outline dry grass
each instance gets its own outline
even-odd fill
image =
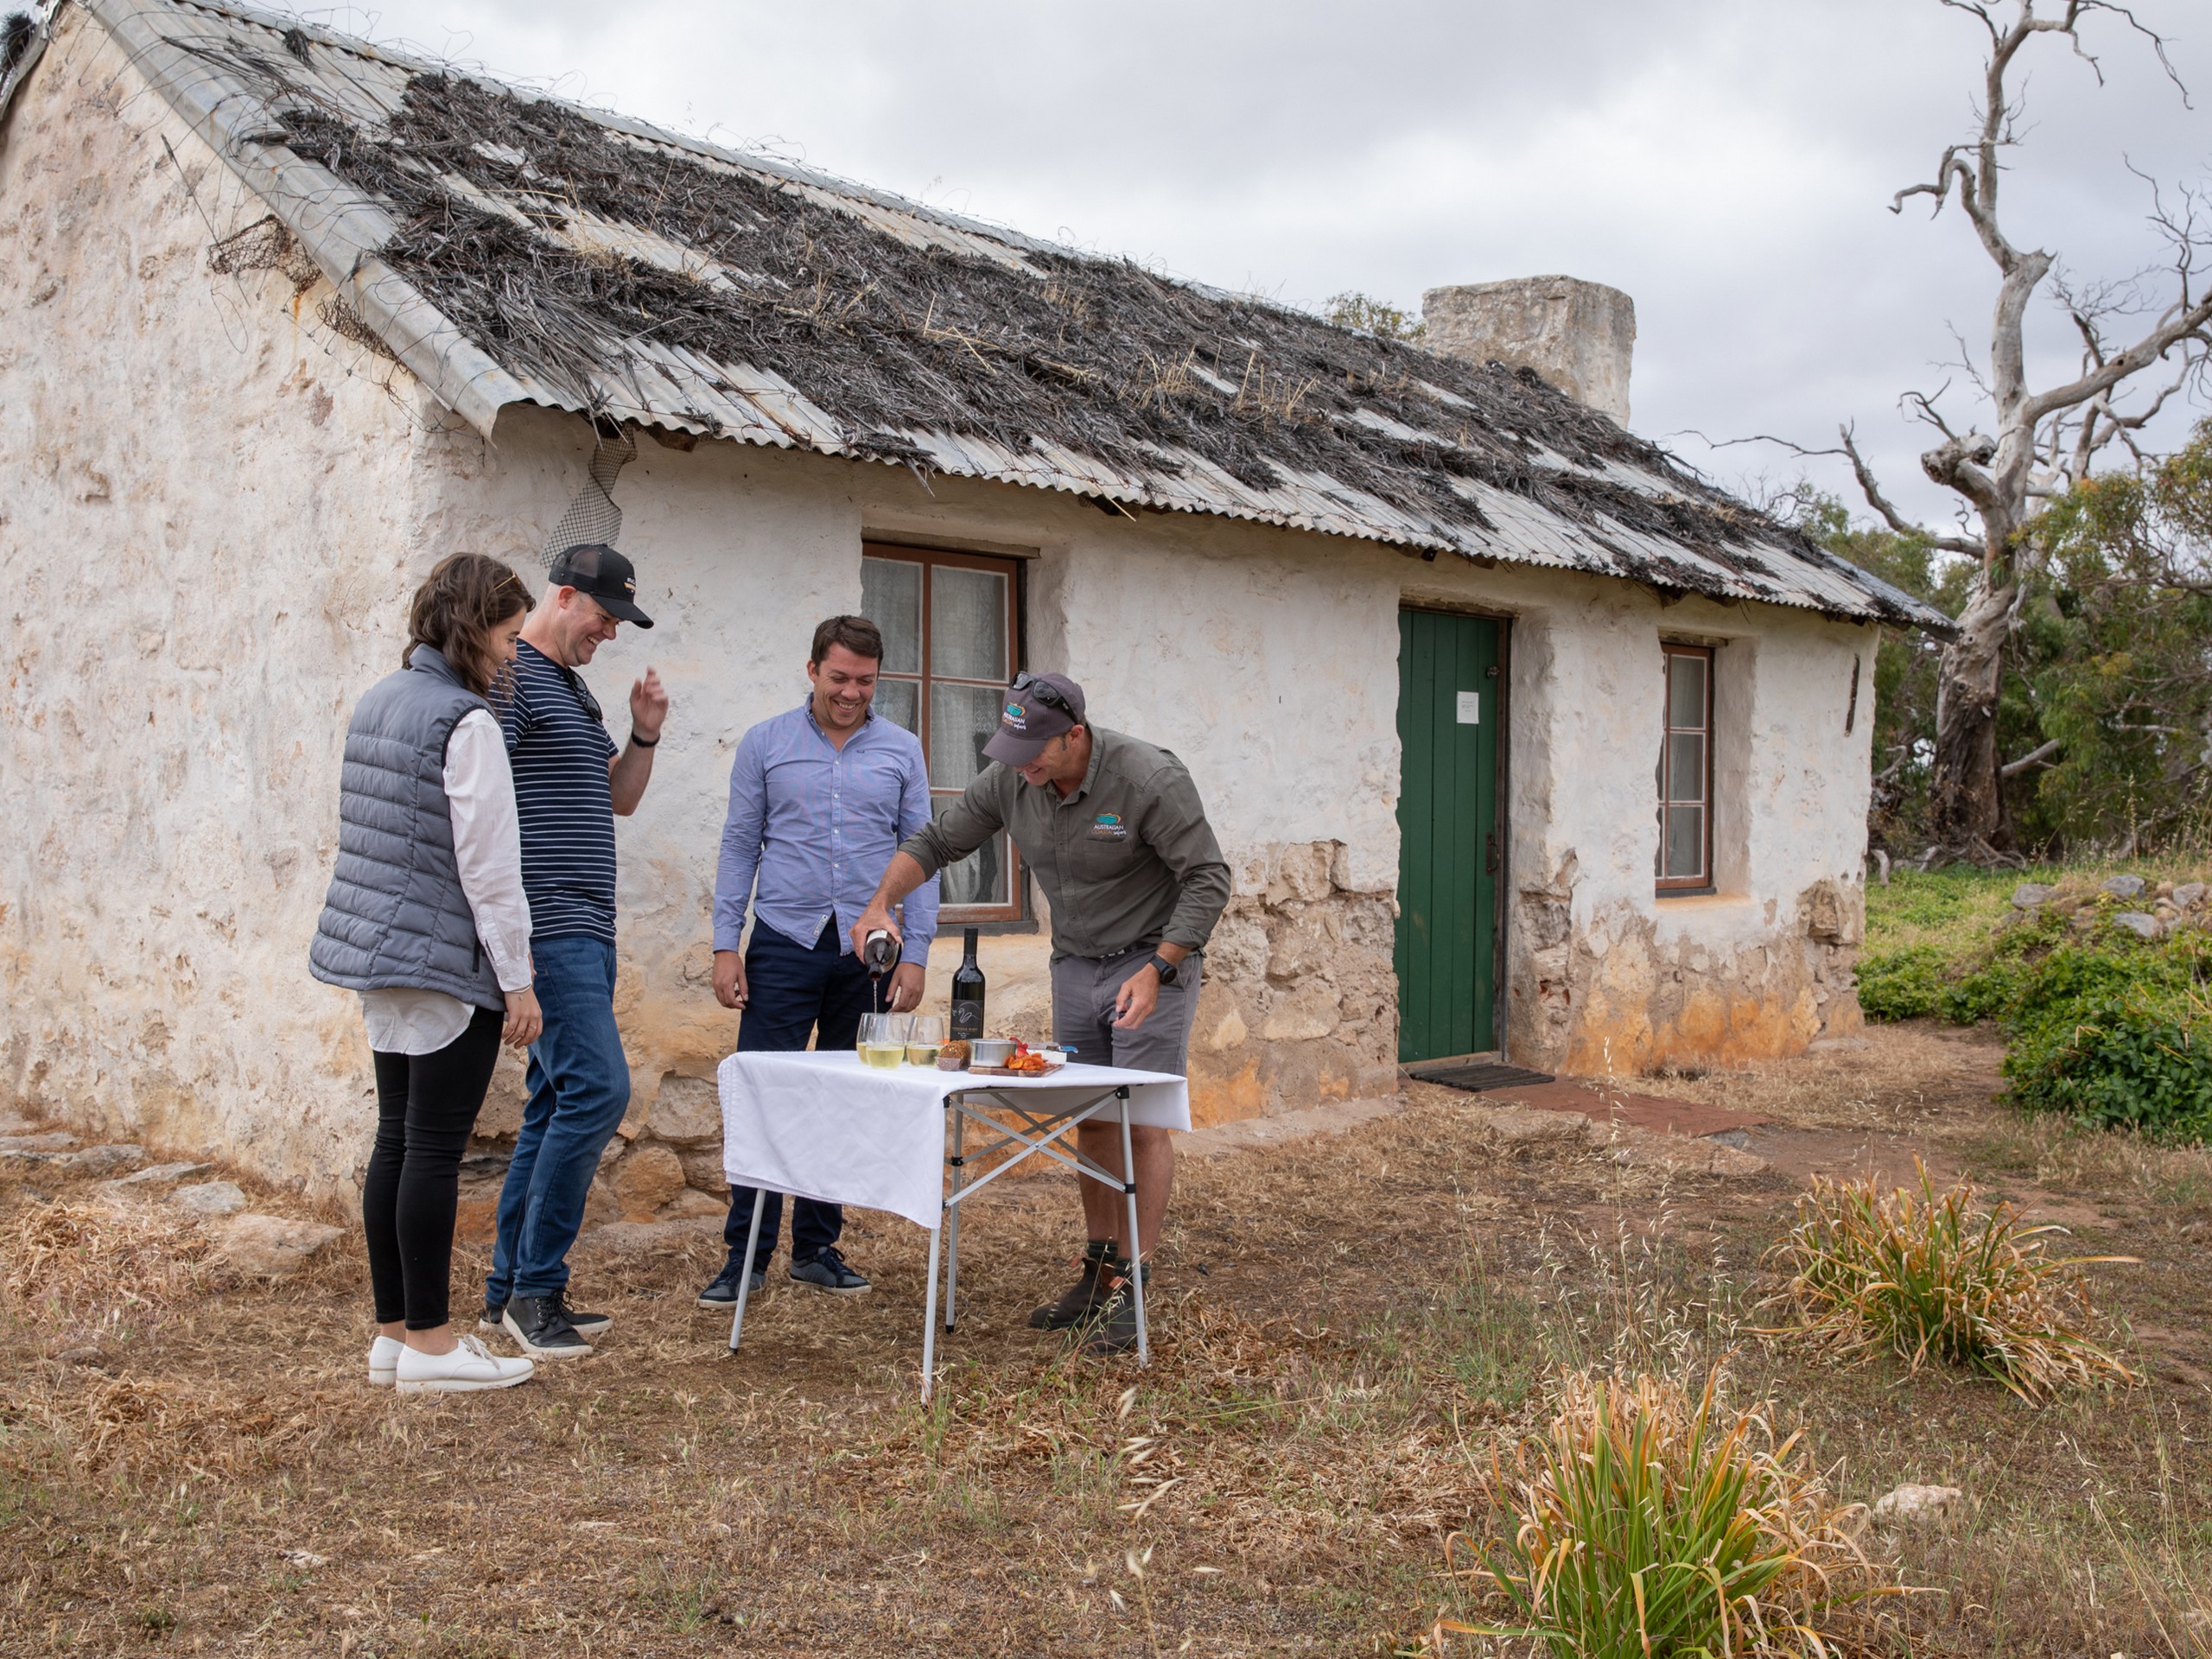
[[[1765,1305],[1789,1307],[1798,1317],[1784,1333],[1860,1359],[1885,1351],[1904,1358],[1913,1370],[1935,1361],[1989,1377],[2026,1401],[2043,1401],[2068,1389],[2136,1382],[2139,1379],[2118,1357],[2086,1333],[2094,1316],[2080,1266],[2136,1260],[2111,1256],[2053,1258],[2045,1253],[2046,1240],[2063,1229],[2024,1226],[2008,1203],[1985,1210],[1971,1184],[1937,1190],[1922,1165],[1917,1192],[1870,1179],[1839,1182],[1815,1177],[1811,1192],[1797,1199],[1797,1223],[1766,1260],[1789,1277],[1786,1287]]]
[[[1551,1420],[1548,1378],[1592,1368],[1697,1376],[1726,1362],[1744,1399],[1786,1401],[1838,1503],[1866,1503],[1903,1479],[1960,1484],[1970,1503],[1937,1527],[1887,1541],[1909,1581],[1942,1592],[1894,1605],[1897,1652],[2197,1655],[2185,1616],[2212,1577],[2212,1395],[2173,1368],[2212,1360],[2211,1238],[2161,1230],[2143,1268],[2106,1269],[2099,1300],[2133,1325],[2150,1382],[2041,1408],[1893,1362],[1813,1370],[1748,1338],[1766,1281],[1755,1263],[1789,1225],[1792,1181],[1655,1176],[1592,1151],[1510,1159],[1486,1145],[1466,1097],[1425,1095],[1416,1109],[1333,1140],[1185,1164],[1161,1268],[1154,1368],[1095,1364],[1027,1329],[1027,1309],[1060,1287],[1072,1205],[1058,1179],[1001,1183],[963,1225],[963,1314],[935,1403],[914,1398],[925,1238],[903,1223],[855,1212],[847,1243],[878,1290],[853,1302],[803,1295],[775,1275],[749,1315],[745,1356],[722,1356],[726,1321],[690,1305],[720,1257],[718,1238],[680,1234],[580,1250],[578,1297],[617,1318],[603,1352],[500,1396],[404,1402],[362,1383],[365,1273],[356,1243],[289,1285],[229,1284],[190,1261],[197,1235],[172,1228],[179,1293],[144,1296],[165,1269],[120,1253],[156,1247],[159,1219],[74,1218],[84,1249],[49,1243],[85,1193],[43,1204],[0,1179],[0,1275],[28,1274],[0,1325],[0,1654],[233,1653],[463,1659],[545,1654],[1255,1655],[1389,1652],[1463,1607],[1443,1541],[1495,1537],[1485,1478]],[[1982,1157],[2000,1120],[1964,1084],[1916,1117],[1880,1090],[1915,1084],[1916,1049],[1878,1033],[1855,1070],[1730,1077],[1731,1101],[1794,1118],[1797,1141],[1846,1161],[1873,1131],[1820,1122],[1917,1122],[1917,1143]],[[2064,1196],[2131,1230],[2147,1189],[2084,1154],[2085,1183]]]

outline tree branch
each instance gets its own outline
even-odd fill
[[[1999,770],[1999,778],[2008,779],[2035,766],[2050,764],[2049,758],[2062,747],[2062,740],[2053,739],[2014,760],[2001,766]]]

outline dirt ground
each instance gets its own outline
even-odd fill
[[[925,1235],[893,1217],[855,1213],[846,1243],[874,1294],[830,1300],[772,1275],[737,1359],[693,1296],[720,1262],[718,1237],[677,1230],[607,1229],[579,1246],[576,1300],[616,1318],[601,1353],[505,1394],[417,1401],[367,1387],[365,1264],[352,1232],[303,1276],[276,1285],[230,1282],[166,1205],[103,1209],[85,1185],[0,1178],[0,1653],[231,1653],[277,1656],[1354,1654],[1408,1649],[1460,1595],[1445,1541],[1492,1529],[1483,1476],[1541,1416],[1547,1381],[1584,1365],[1729,1370],[1731,1398],[1777,1400],[1844,1497],[1866,1502],[1904,1480],[1961,1486],[1966,1503],[1931,1526],[1867,1537],[1921,1593],[1860,1636],[1885,1652],[2212,1655],[2212,1156],[2065,1134],[1993,1105],[1999,1050],[1975,1033],[1912,1027],[1871,1031],[1864,1045],[1746,1071],[1636,1080],[1636,1088],[1770,1117],[1747,1139],[1764,1171],[1700,1173],[1701,1143],[1500,1137],[1494,1096],[1414,1085],[1406,1110],[1319,1138],[1184,1160],[1155,1290],[1155,1364],[1083,1360],[1025,1324],[1079,1244],[1068,1178],[1007,1180],[980,1199],[964,1230],[962,1316],[932,1407],[916,1400]],[[1760,1338],[1761,1260],[1813,1173],[1912,1179],[1915,1158],[2070,1229],[2069,1249],[2142,1259],[2091,1270],[2096,1300],[2142,1385],[2035,1409],[1996,1389],[1882,1363],[1847,1370]],[[305,1213],[264,1191],[256,1209]]]

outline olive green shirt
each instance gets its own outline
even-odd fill
[[[1043,889],[1051,906],[1054,957],[1103,957],[1165,942],[1202,951],[1231,895],[1231,875],[1187,770],[1173,753],[1120,734],[1093,727],[1091,758],[1080,787],[1064,799],[1052,784],[1033,787],[1008,766],[990,763],[943,815],[906,840],[900,848],[931,875],[973,853],[1004,827]]]

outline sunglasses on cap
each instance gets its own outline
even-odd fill
[[[1009,695],[1017,694],[1046,706],[1057,709],[1079,724],[1080,718],[1064,694],[1042,677],[1026,671],[1017,676],[1008,688]]]

